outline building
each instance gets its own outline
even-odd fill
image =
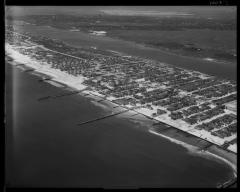
[[[237,112],[237,101],[235,100],[230,102],[229,102],[225,104],[226,108],[227,109],[235,113]]]

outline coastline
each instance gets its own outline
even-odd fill
[[[195,126],[190,125],[185,122],[180,120],[174,121],[173,121],[169,118],[167,114],[161,115],[161,117],[153,117],[150,115],[154,112],[144,108],[140,108],[136,110],[133,110],[142,114],[149,117],[150,119],[154,119],[158,121],[163,122],[176,128],[187,132],[191,134],[199,137],[218,145],[224,145],[225,140],[226,141],[230,141],[235,138],[235,134],[229,137],[223,139],[212,135],[207,131],[201,130],[197,130],[194,128]],[[76,78],[76,77],[63,72],[57,69],[53,69],[47,66],[45,68],[41,65],[39,65],[39,69],[42,70],[43,68],[43,73],[48,74],[54,74],[55,78],[58,82],[65,83],[67,80],[67,86],[70,86],[76,90],[81,90],[86,88],[87,87],[80,83],[85,79],[84,77],[80,75]],[[41,45],[33,44],[35,43],[27,42],[35,46],[33,47],[38,46],[48,51],[80,59],[82,58],[80,58],[62,53],[57,51],[51,50]],[[105,95],[102,95],[97,92],[99,91],[93,90],[95,91],[87,92],[85,90],[85,93],[97,95],[110,101],[117,99],[118,98],[109,97],[105,97]],[[182,68],[184,70],[186,70],[191,73],[194,72],[201,74],[201,78],[210,77],[212,76],[210,74],[210,76],[204,73],[198,72],[200,71],[195,71]],[[235,153],[237,153],[237,147],[235,143],[232,148],[232,146],[228,147],[228,150],[230,150]],[[20,53],[20,60],[22,60],[22,56],[26,58],[26,55],[21,55]],[[19,35],[24,36],[26,35],[24,35],[14,32],[12,32]],[[133,106],[128,105],[130,106],[124,107],[127,108],[132,108]],[[35,61],[35,65],[38,65],[38,62],[39,61]],[[229,114],[229,111],[225,113],[225,114]],[[30,63],[34,63],[32,60]],[[171,66],[173,66],[170,64],[166,64]],[[13,50],[13,52],[15,52],[16,53],[17,52]],[[65,77],[60,77],[60,76],[64,76]],[[26,36],[29,38],[31,37]],[[30,59],[31,61],[31,56]],[[80,80],[81,82],[78,81]],[[76,84],[77,81],[77,86]]]
[[[200,156],[204,158],[210,158],[214,160],[219,160],[225,163],[232,168],[234,175],[235,179],[237,176],[237,170],[236,159],[231,158],[231,156],[225,151],[221,153],[219,153],[219,150],[222,150],[217,147],[218,146],[211,146],[215,148],[211,148],[203,151],[202,152],[199,146],[192,145],[182,141],[174,138],[163,133],[159,133],[156,131],[152,129],[150,129],[149,132],[155,135],[159,136],[168,140],[172,142],[182,146],[188,150],[192,155],[196,155]]]
[[[52,80],[63,84],[72,89],[77,90],[82,90],[86,88],[86,86],[82,84],[82,83],[84,79],[85,78],[80,76],[76,78],[71,75],[68,74],[59,70],[50,68],[49,66],[45,65],[44,66],[35,61],[31,58],[27,56],[23,58],[21,58],[21,54],[17,55],[16,50],[15,52],[15,56],[18,56],[14,58],[14,54],[9,56],[13,58],[14,62],[11,64],[15,65],[19,63],[23,63],[28,67],[34,68],[35,70],[33,73],[35,72],[49,76],[53,78]],[[178,144],[181,145],[186,148],[192,152],[197,154],[208,155],[223,161],[232,167],[234,171],[234,175],[236,176],[237,170],[236,171],[237,166],[235,165],[236,161],[232,160],[232,162],[227,157],[229,152],[226,151],[221,153],[217,150],[212,149],[211,152],[207,151],[205,152],[201,152],[197,151],[197,147],[193,145],[190,145],[186,143],[159,133],[149,130],[149,132],[158,135]],[[83,92],[78,94],[88,94],[90,95],[86,97],[96,98],[94,99],[101,99],[104,97],[103,96],[94,91],[84,90]],[[123,108],[128,109],[127,107],[118,105],[119,104],[114,103],[111,99],[107,99],[105,100],[113,106],[120,106],[119,108]],[[142,115],[146,117],[143,118],[147,118],[147,115],[141,113],[134,110],[134,113],[137,113]],[[98,102],[94,103],[99,105],[99,104]],[[153,119],[154,122],[157,119]],[[104,105],[105,104],[100,104],[100,105]],[[55,85],[53,84],[53,86],[57,86]],[[98,106],[101,107],[103,106]]]

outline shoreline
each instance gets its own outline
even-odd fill
[[[201,151],[199,147],[184,142],[175,138],[174,138],[162,133],[158,133],[158,132],[152,129],[151,129],[148,131],[152,134],[159,136],[168,140],[174,143],[182,146],[188,150],[191,154],[192,155],[196,155],[205,158],[212,157],[212,159],[216,160],[220,160],[220,161],[225,163],[232,168],[234,175],[235,179],[237,176],[237,168],[236,163],[235,165],[233,161],[231,161],[225,157],[225,158],[217,153],[217,150],[213,151],[212,152],[208,150],[202,151]]]
[[[133,108],[134,111],[142,114],[150,118],[164,123],[174,127],[180,130],[184,131],[201,138],[219,146],[224,145],[225,141],[229,142],[229,141],[233,140],[237,136],[233,135],[223,139],[218,137],[214,136],[207,131],[201,130],[196,130],[194,126],[190,125],[185,122],[180,120],[172,121],[167,114],[160,115],[162,117],[156,116],[158,117],[151,117],[153,112],[143,107],[138,109],[134,110],[133,106],[127,105],[129,106],[121,106],[126,109]],[[48,63],[43,63],[45,67],[39,63],[39,62],[27,55],[28,56],[21,54],[12,48],[11,45],[6,44],[6,48],[10,50],[15,57],[20,58],[20,62],[25,59],[27,60],[27,65],[36,68],[40,72],[53,76],[54,80],[61,83],[65,84],[77,90],[82,90],[88,87],[82,84],[82,83],[86,78],[81,75],[76,77],[68,74],[57,69],[54,69],[48,66]],[[110,97],[106,97],[105,95],[99,94],[97,90],[89,91],[83,91],[89,94],[90,92],[101,97],[106,100],[108,100],[111,102],[118,98]],[[80,58],[62,53],[57,51],[51,50],[35,43],[27,42],[35,46],[38,46],[48,51],[53,52],[80,59]],[[182,70],[187,70],[189,73],[196,72],[204,79],[212,76],[196,71],[184,69]],[[231,146],[227,149],[237,154],[237,147],[235,143],[232,148]],[[229,115],[229,111],[224,113]],[[20,35],[22,34],[16,33]],[[155,109],[156,108],[152,106]]]
[[[31,58],[29,56],[25,56],[25,60],[21,61],[21,59],[17,59],[12,56],[13,55],[7,55],[10,56],[13,60],[12,65],[16,65],[17,64],[22,63],[28,67],[32,67],[36,70],[32,73],[34,74],[34,72],[40,73],[44,75],[51,76],[53,81],[62,83],[63,84],[72,89],[78,90],[82,90],[87,87],[86,86],[82,84],[83,79],[84,77],[81,78],[77,77],[81,82],[77,84],[73,81],[77,79],[76,78],[64,72],[62,72],[45,65],[44,66],[35,61]],[[225,157],[224,159],[224,155],[220,156],[219,155],[214,153],[208,152],[210,156],[210,154],[216,158],[220,159],[232,167],[234,171],[235,176],[237,172],[236,167],[233,162],[231,162]],[[82,94],[88,94],[93,96],[94,97],[103,99],[103,95],[99,94],[95,91],[84,90],[82,93],[78,93],[81,95]],[[105,98],[106,101],[112,105],[117,106],[119,106],[119,108],[129,109],[128,107],[124,106],[122,106],[114,102],[110,99],[109,98]],[[162,122],[157,119],[152,118],[138,111],[133,110],[131,111],[140,114],[138,115],[142,115],[146,118],[154,120],[152,121],[157,121],[162,123],[166,122]],[[181,145],[185,144],[185,146],[184,147],[189,144],[187,144],[174,138],[163,136],[166,138],[171,139],[171,141],[175,140],[174,141]],[[168,125],[172,128],[176,129],[173,125]],[[105,104],[97,103],[96,101],[96,104],[104,105]],[[157,134],[162,136],[162,134],[157,133]],[[131,116],[129,116],[129,119],[131,119]],[[13,50],[16,52],[18,51]],[[152,132],[154,131],[149,131]]]

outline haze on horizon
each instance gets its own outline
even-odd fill
[[[99,14],[106,14],[112,13],[110,14],[125,15],[140,15],[148,15],[154,12],[153,16],[160,15],[167,15],[172,13],[176,13],[182,15],[192,15],[204,17],[221,18],[236,18],[236,6],[6,6],[6,14],[15,16],[28,15],[33,15],[56,14],[90,15]]]

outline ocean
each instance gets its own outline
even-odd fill
[[[213,187],[229,179],[233,174],[232,170],[226,163],[194,155],[185,148],[159,136],[149,133],[149,126],[135,122],[123,117],[114,117],[77,127],[78,123],[112,113],[110,109],[93,104],[91,99],[79,95],[75,95],[39,102],[38,98],[50,95],[57,95],[68,91],[43,82],[39,82],[40,77],[25,72],[6,63],[6,131],[6,181],[8,186],[21,187],[102,187],[106,188],[125,187]]]

